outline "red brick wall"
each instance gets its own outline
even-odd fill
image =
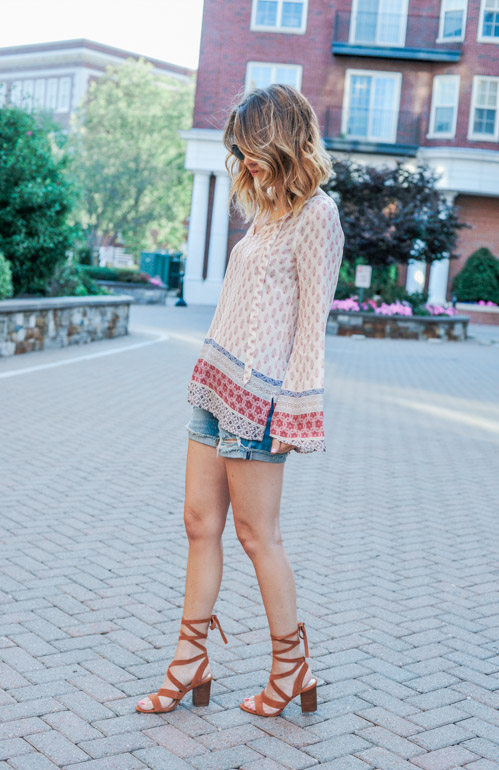
[[[456,64],[331,55],[331,47],[336,11],[351,11],[351,1],[309,0],[306,34],[301,35],[250,31],[251,0],[242,3],[236,0],[205,0],[201,46],[194,116],[194,127],[221,129],[233,104],[244,87],[247,61],[268,61],[303,65],[302,90],[314,107],[324,131],[327,108],[342,106],[346,68],[402,72],[402,85],[400,110],[421,117],[420,145],[425,146],[447,146],[498,149],[497,144],[489,142],[469,142],[467,138],[473,74],[499,75],[499,46],[492,43],[477,43],[480,0],[469,0],[465,40],[460,61]],[[449,285],[468,257],[478,246],[488,246],[495,254],[499,252],[498,199],[460,195],[455,201],[460,207],[460,219],[473,224],[473,229],[461,231],[457,251],[463,257],[450,263]],[[456,138],[451,140],[427,140],[433,76],[439,74],[460,74],[460,92]],[[440,1],[409,0],[409,13],[429,17],[439,17]],[[247,227],[238,219],[231,217],[228,242],[228,254]],[[406,267],[400,269],[400,282],[405,283]]]
[[[447,299],[450,301],[452,293],[452,284],[454,277],[463,267],[470,255],[480,247],[486,247],[499,258],[499,203],[496,198],[480,196],[458,195],[455,200],[460,222],[471,224],[471,229],[466,228],[460,229],[455,252],[460,255],[458,259],[451,259],[449,266],[449,273]],[[405,287],[407,272],[407,265],[398,265],[398,284]],[[427,284],[429,276],[429,271],[427,271]]]
[[[459,259],[450,261],[449,272],[449,287],[451,286],[454,276],[461,270],[469,256],[480,247],[487,247],[495,255],[499,257],[499,203],[496,198],[464,195],[456,196],[455,204],[458,208],[459,219],[472,225],[471,229],[460,229],[456,252],[461,255]]]
[[[194,114],[194,127],[222,129],[231,106],[244,86],[247,61],[271,61],[303,65],[302,90],[316,110],[323,129],[327,107],[342,106],[346,68],[399,72],[403,74],[400,110],[422,117],[420,143],[429,146],[464,146],[498,149],[489,142],[468,142],[467,136],[473,74],[499,75],[499,46],[492,43],[478,43],[476,39],[480,4],[480,0],[469,0],[466,33],[461,60],[456,64],[331,55],[331,47],[336,11],[350,12],[352,2],[344,1],[309,0],[307,27],[304,35],[250,31],[251,0],[241,3],[234,0],[205,0],[200,60]],[[432,79],[436,74],[461,74],[457,132],[456,138],[451,140],[426,140],[431,103]],[[440,1],[409,0],[409,14],[439,17]]]
[[[460,315],[465,315],[469,317],[471,323],[490,325],[499,325],[499,314],[496,313],[478,310],[472,310],[465,304],[457,303],[457,308]]]

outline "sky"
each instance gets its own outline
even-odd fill
[[[78,3],[67,0],[2,0],[2,23],[0,27],[0,47],[78,38],[85,38],[176,64],[196,69],[198,62],[203,0],[123,0],[82,0]]]

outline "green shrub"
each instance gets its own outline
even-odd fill
[[[0,251],[0,300],[12,297],[13,293],[12,270],[9,262]]]
[[[455,277],[453,283],[453,289],[459,301],[470,302],[476,302],[480,300],[489,301],[499,304],[499,261],[488,248],[481,247],[471,255],[462,269]]]
[[[67,219],[73,204],[73,192],[65,172],[66,158],[53,145],[47,131],[39,126],[34,116],[17,107],[0,107],[0,249],[11,264],[14,294],[24,293],[43,295],[57,264],[63,262],[74,238],[74,229],[69,226]]]
[[[92,252],[90,247],[86,244],[79,244],[75,250],[75,258],[77,262],[81,265],[85,265],[89,266],[92,265]]]
[[[80,296],[106,294],[110,293],[105,288],[98,285],[94,281],[83,267],[73,260],[70,260],[58,265],[55,270],[54,274],[48,288],[48,296]]]
[[[125,268],[99,267],[83,265],[83,269],[88,275],[95,280],[112,281],[139,283],[149,283],[149,276],[134,269]]]
[[[365,299],[380,296],[382,301],[388,304],[398,301],[408,300],[415,313],[417,308],[423,308],[428,298],[428,293],[408,293],[404,286],[397,284],[398,274],[397,265],[388,265],[386,266],[374,266],[372,272],[371,286],[365,290]],[[362,260],[356,260],[354,264],[342,261],[335,295],[335,299],[346,299],[359,294],[360,289],[355,286],[355,264],[362,264]]]

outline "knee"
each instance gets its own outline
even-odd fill
[[[250,525],[239,523],[236,527],[237,536],[244,550],[251,560],[253,561],[271,549],[282,545],[282,539],[279,531],[267,531],[261,532]]]
[[[184,523],[187,536],[190,543],[198,541],[215,540],[219,540],[223,534],[224,524],[217,515],[211,515],[205,509],[202,513],[194,508],[186,506],[184,510]]]

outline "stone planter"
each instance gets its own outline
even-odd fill
[[[467,328],[470,318],[463,315],[434,317],[428,316],[407,316],[397,315],[389,316],[377,315],[371,312],[357,311],[348,312],[336,310],[330,313],[327,325],[327,332],[341,336],[363,335],[367,337],[422,340],[435,339],[461,341],[467,339]]]
[[[456,303],[456,309],[464,312],[469,316],[471,323],[494,325],[499,325],[499,307],[487,306],[470,303]]]
[[[27,299],[13,299],[0,301],[0,357],[47,349],[59,348],[128,334],[129,307],[134,298],[124,295],[114,297],[97,295],[81,297],[62,297]]]
[[[135,283],[129,282],[120,282],[101,280],[96,280],[96,283],[106,288],[114,294],[126,294],[133,298],[135,304],[165,304],[167,295],[167,287],[164,288],[150,284]]]

